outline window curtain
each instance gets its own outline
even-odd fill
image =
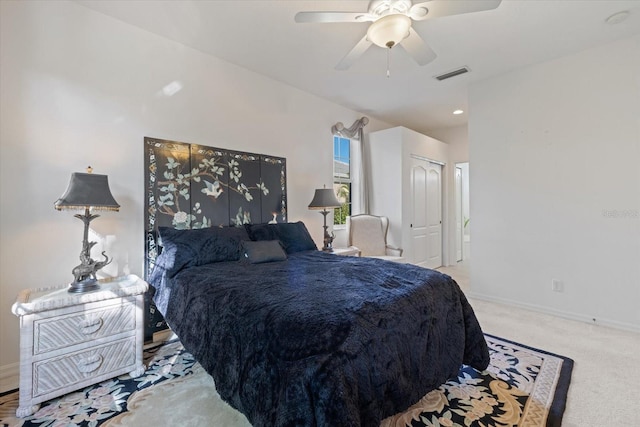
[[[369,123],[369,119],[366,117],[362,117],[354,122],[349,128],[345,128],[343,123],[339,122],[332,126],[331,131],[333,135],[338,135],[353,139],[357,139],[359,144],[359,159],[360,165],[358,177],[360,185],[359,198],[360,213],[365,214],[369,214],[369,197],[365,148],[364,133],[363,128]]]

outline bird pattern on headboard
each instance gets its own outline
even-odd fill
[[[144,137],[145,183],[145,277],[149,276],[154,267],[159,251],[157,228],[163,226],[185,229],[233,225],[238,226],[248,223],[287,222],[286,177],[286,158],[223,149],[187,143]],[[167,328],[165,321],[156,309],[149,293],[145,297],[146,322],[145,327],[145,340],[151,339],[154,332]]]

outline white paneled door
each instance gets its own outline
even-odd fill
[[[428,245],[428,255],[427,268],[436,268],[442,266],[442,171],[442,166],[434,163],[428,162],[427,171],[427,207]]]
[[[411,176],[412,210],[411,223],[410,227],[411,233],[412,256],[411,263],[427,268],[428,256],[428,244],[427,207],[427,168],[428,162],[424,160],[411,157]]]
[[[411,225],[412,263],[429,268],[436,268],[442,266],[442,237],[441,182],[442,166],[422,159],[411,156],[411,165],[412,220]]]

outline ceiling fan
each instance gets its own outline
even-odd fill
[[[300,12],[295,15],[295,22],[300,23],[361,23],[370,22],[366,35],[353,48],[336,66],[336,70],[346,70],[373,44],[385,48],[390,49],[397,45],[401,45],[419,65],[425,65],[435,59],[437,55],[424,41],[411,26],[412,21],[418,21],[446,16],[489,10],[497,8],[502,0],[434,0],[412,4],[412,0],[371,0],[367,12]]]

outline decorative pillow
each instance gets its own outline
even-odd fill
[[[304,223],[300,221],[295,223],[259,224],[248,224],[246,227],[252,241],[276,240],[280,240],[287,254],[309,250],[317,250],[317,246],[311,237]]]
[[[287,256],[279,240],[265,240],[263,241],[243,241],[242,244],[244,260],[252,264],[254,264],[286,260]]]
[[[250,239],[244,228],[232,227],[215,227],[200,229],[180,230],[167,227],[159,227],[160,240],[163,248],[162,252],[156,260],[156,264],[166,270],[171,278],[185,267],[197,266],[215,262],[236,261],[240,259],[241,251],[241,241]]]

